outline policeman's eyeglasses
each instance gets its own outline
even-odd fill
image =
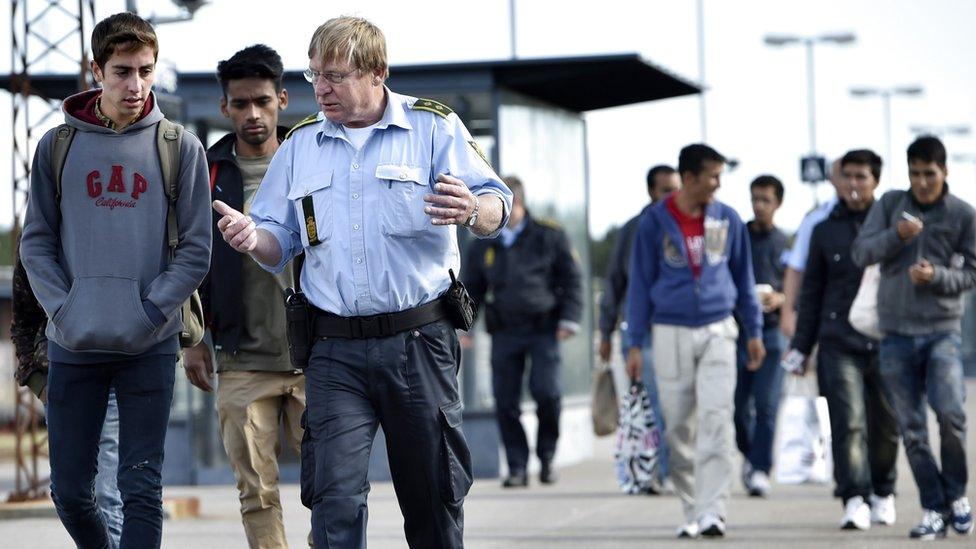
[[[358,71],[358,69],[354,69],[344,73],[327,72],[323,73],[310,69],[303,70],[303,75],[307,82],[314,84],[317,82],[318,78],[323,78],[331,84],[340,84],[347,78],[354,73]]]

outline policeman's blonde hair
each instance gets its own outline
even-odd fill
[[[387,77],[388,69],[385,37],[380,29],[366,19],[349,16],[342,16],[328,20],[317,28],[310,42],[308,53],[310,59],[317,58],[325,62],[345,60],[351,68],[357,69],[364,73],[370,73],[377,69],[381,70],[383,79]]]

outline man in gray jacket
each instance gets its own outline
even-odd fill
[[[924,511],[921,523],[910,531],[911,538],[928,539],[946,536],[947,522],[960,534],[972,533],[973,523],[969,502],[965,496],[967,480],[965,397],[960,348],[961,340],[962,293],[976,285],[976,213],[970,205],[948,192],[945,147],[936,137],[927,136],[916,139],[907,150],[911,190],[887,192],[872,208],[852,248],[852,258],[860,268],[880,262],[881,276],[877,299],[880,328],[886,334],[880,346],[880,368],[898,423]],[[930,448],[926,421],[925,396],[937,416],[941,438],[941,469]]]
[[[164,441],[170,408],[181,327],[181,307],[202,280],[209,266],[211,227],[206,161],[201,143],[191,134],[183,135],[179,157],[179,194],[172,219],[157,144],[157,131],[164,118],[152,93],[159,42],[150,24],[132,13],[118,13],[98,23],[92,31],[92,72],[101,88],[71,96],[63,104],[66,126],[48,132],[38,144],[31,173],[30,196],[20,253],[32,288],[47,317],[48,359],[47,421],[53,499],[61,521],[79,548],[109,547],[106,526],[98,515],[92,491],[100,437],[110,389],[116,391],[120,429],[118,485],[123,501],[122,547],[160,547],[162,523],[161,478]],[[56,140],[71,138],[61,173],[55,173]],[[175,221],[179,241],[170,258],[167,219]]]

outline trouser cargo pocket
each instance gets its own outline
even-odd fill
[[[442,425],[442,435],[440,455],[442,478],[440,489],[442,498],[446,502],[460,502],[467,495],[472,483],[472,477],[471,456],[461,428],[462,422],[462,405],[460,401],[456,401],[440,406],[440,418]]]

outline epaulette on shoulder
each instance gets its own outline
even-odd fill
[[[550,229],[557,230],[562,230],[563,228],[559,223],[552,219],[548,218],[536,218],[537,223],[541,225]]]
[[[285,139],[290,138],[292,134],[301,128],[317,122],[318,117],[318,113],[315,113],[308,116],[300,121],[289,130],[286,134]]]
[[[420,98],[415,101],[411,107],[412,110],[419,110],[431,112],[445,118],[455,111],[436,100]]]

